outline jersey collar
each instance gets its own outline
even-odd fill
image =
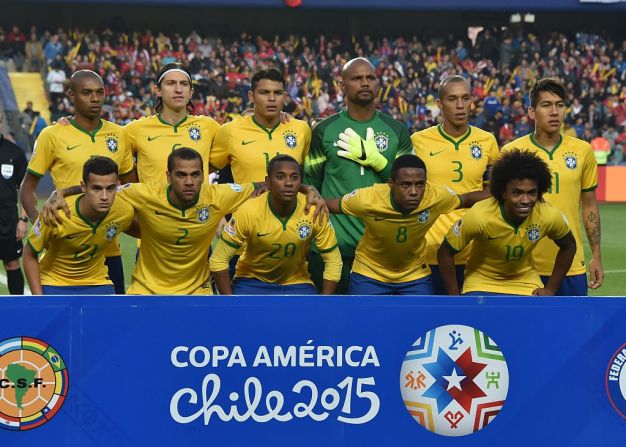
[[[403,218],[410,215],[418,209],[419,209],[419,207],[412,211],[408,212],[404,212],[395,201],[393,196],[393,192],[390,187],[389,196],[389,198],[392,208],[396,211],[402,214]],[[421,201],[420,204],[421,206]]]
[[[91,138],[92,142],[95,142],[95,137],[103,125],[103,120],[99,118],[99,123],[92,133],[78,125],[74,119],[70,118],[69,121],[71,125],[80,131],[86,134]]]
[[[76,212],[78,217],[89,226],[92,230],[92,234],[95,234],[98,227],[104,220],[107,216],[110,210],[97,222],[93,222],[89,219],[81,214],[79,204],[80,200],[85,196],[82,193],[77,199],[75,203]]]
[[[341,113],[345,116],[344,117],[351,121],[362,124],[371,122],[375,120],[378,116],[378,111],[374,109],[374,112],[372,116],[373,117],[366,121],[358,121],[354,119],[354,118],[350,116],[348,109],[344,109]]]
[[[170,127],[173,127],[175,133],[176,132],[177,132],[178,127],[181,125],[188,119],[189,115],[185,115],[185,117],[177,123],[172,125],[166,121],[162,118],[160,112],[157,116],[158,120],[163,124]]]
[[[471,133],[471,126],[468,125],[468,128],[466,133],[457,140],[456,140],[445,132],[443,129],[443,124],[438,124],[437,128],[440,134],[444,139],[448,141],[454,145],[456,151],[460,150],[459,149],[459,145],[468,138]]]
[[[525,219],[523,222],[518,225],[514,224],[513,222],[509,220],[506,214],[502,203],[498,203],[498,204],[503,220],[514,229],[514,234],[518,234],[519,231],[519,227],[527,220]],[[530,214],[527,218],[530,217]],[[532,210],[531,213],[532,215]]]
[[[268,191],[268,206],[272,214],[281,222],[283,228],[283,232],[286,228],[287,223],[292,216],[295,212],[297,208],[298,204],[297,199],[293,209],[290,214],[286,217],[282,217],[277,214],[272,207],[271,202],[271,197]]]
[[[270,140],[272,139],[272,135],[275,130],[279,127],[281,123],[280,120],[278,122],[273,128],[269,129],[261,124],[256,120],[255,115],[252,115],[251,119],[254,124],[267,134]]]
[[[199,200],[200,192],[198,192],[192,203],[187,207],[185,208],[181,208],[177,206],[171,201],[170,194],[172,187],[173,186],[169,185],[168,186],[166,190],[166,197],[169,204],[176,209],[180,211],[181,211],[182,216],[185,217],[185,211],[193,207],[197,204]]]
[[[549,150],[535,141],[534,134],[536,132],[532,131],[529,136],[531,141],[533,145],[547,153],[551,161],[553,158],[554,154],[561,144],[563,140],[563,138],[562,134],[559,134],[559,140],[555,145],[552,150],[553,151],[549,151]]]

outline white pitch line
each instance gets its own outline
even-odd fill
[[[605,273],[626,273],[626,269],[618,269],[616,270],[606,270]]]
[[[4,273],[0,273],[0,284],[7,285],[8,283],[6,275]],[[32,294],[28,286],[25,283],[24,290],[24,295],[32,295]]]

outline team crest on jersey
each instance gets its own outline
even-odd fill
[[[110,134],[112,135],[107,135],[105,139],[105,143],[107,148],[111,153],[115,153],[117,152],[119,148],[118,137],[115,135]]]
[[[568,153],[564,154],[564,159],[565,165],[568,169],[573,170],[577,168],[577,158],[575,154],[573,153]]]
[[[483,150],[481,145],[477,142],[472,142],[470,145],[470,153],[472,158],[476,160],[478,160],[482,159],[483,154]]]
[[[189,136],[194,142],[200,141],[201,137],[201,132],[200,128],[196,125],[192,125],[188,128]]]
[[[199,222],[201,223],[205,223],[209,219],[210,215],[210,210],[209,206],[201,206],[197,211],[197,217]]]
[[[453,225],[452,229],[453,233],[457,236],[460,236],[461,232],[462,223],[462,219],[460,219]]]
[[[297,137],[295,133],[290,131],[288,131],[284,133],[284,139],[286,146],[290,149],[295,149],[297,145]]]
[[[119,229],[119,224],[116,222],[110,222],[105,228],[105,238],[109,241],[110,241],[115,238],[118,233]]]
[[[375,138],[375,142],[376,146],[379,151],[379,152],[383,152],[387,150],[389,145],[389,135],[383,132],[380,132],[376,134]]]
[[[540,239],[541,235],[540,227],[535,224],[531,224],[527,229],[527,236],[529,241],[531,242],[535,242]]]
[[[429,219],[430,215],[430,211],[429,208],[418,213],[417,218],[418,216],[418,222],[421,223],[426,223]]]
[[[301,240],[305,240],[309,238],[312,232],[312,228],[310,222],[306,221],[302,221],[298,222],[297,227],[298,235]]]

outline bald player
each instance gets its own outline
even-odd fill
[[[369,187],[377,183],[383,183],[389,180],[393,161],[400,155],[413,153],[413,148],[408,131],[402,123],[376,110],[375,99],[379,84],[372,64],[366,58],[355,58],[345,64],[342,72],[341,89],[346,101],[346,109],[320,122],[313,130],[310,149],[305,162],[305,183],[317,187],[324,198],[330,199],[343,196],[357,188]],[[331,221],[335,230],[343,264],[342,277],[336,293],[347,293],[350,274],[356,247],[364,232],[364,225],[358,218],[345,215],[331,215]],[[309,266],[313,279],[319,291],[323,282],[323,261],[318,251],[314,248],[311,254]]]
[[[102,78],[95,72],[88,70],[79,70],[71,76],[68,95],[75,108],[75,116],[70,120],[70,125],[55,124],[44,129],[35,143],[32,157],[20,189],[20,200],[32,223],[37,219],[38,214],[35,191],[40,180],[49,170],[56,189],[61,189],[81,183],[83,166],[87,160],[94,156],[103,156],[111,158],[119,167],[120,179],[122,183],[137,181],[131,152],[127,144],[123,130],[120,126],[100,118],[105,98],[104,84]],[[124,294],[124,276],[120,249],[116,239],[115,243],[110,244],[105,253],[109,276],[113,282],[116,294]]]
[[[489,169],[498,157],[498,146],[495,137],[490,133],[468,124],[472,102],[470,85],[466,79],[458,75],[451,75],[442,80],[439,86],[437,104],[441,112],[443,123],[412,134],[411,138],[416,154],[426,163],[429,181],[449,187],[459,194],[464,194],[475,191],[488,190]],[[426,259],[432,271],[434,293],[440,295],[447,294],[440,275],[437,258],[437,251],[450,227],[464,215],[467,209],[459,209],[448,214],[441,214],[426,236]],[[469,256],[469,246],[460,253],[455,256],[456,272],[459,288],[462,284],[464,268]]]

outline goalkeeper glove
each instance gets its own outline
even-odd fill
[[[364,166],[372,167],[375,171],[379,172],[387,166],[388,161],[379,151],[376,145],[374,130],[369,127],[366,132],[366,138],[364,141],[352,128],[347,128],[345,131],[339,134],[339,141],[336,142],[336,146],[342,149],[337,151],[337,155],[356,162]]]

